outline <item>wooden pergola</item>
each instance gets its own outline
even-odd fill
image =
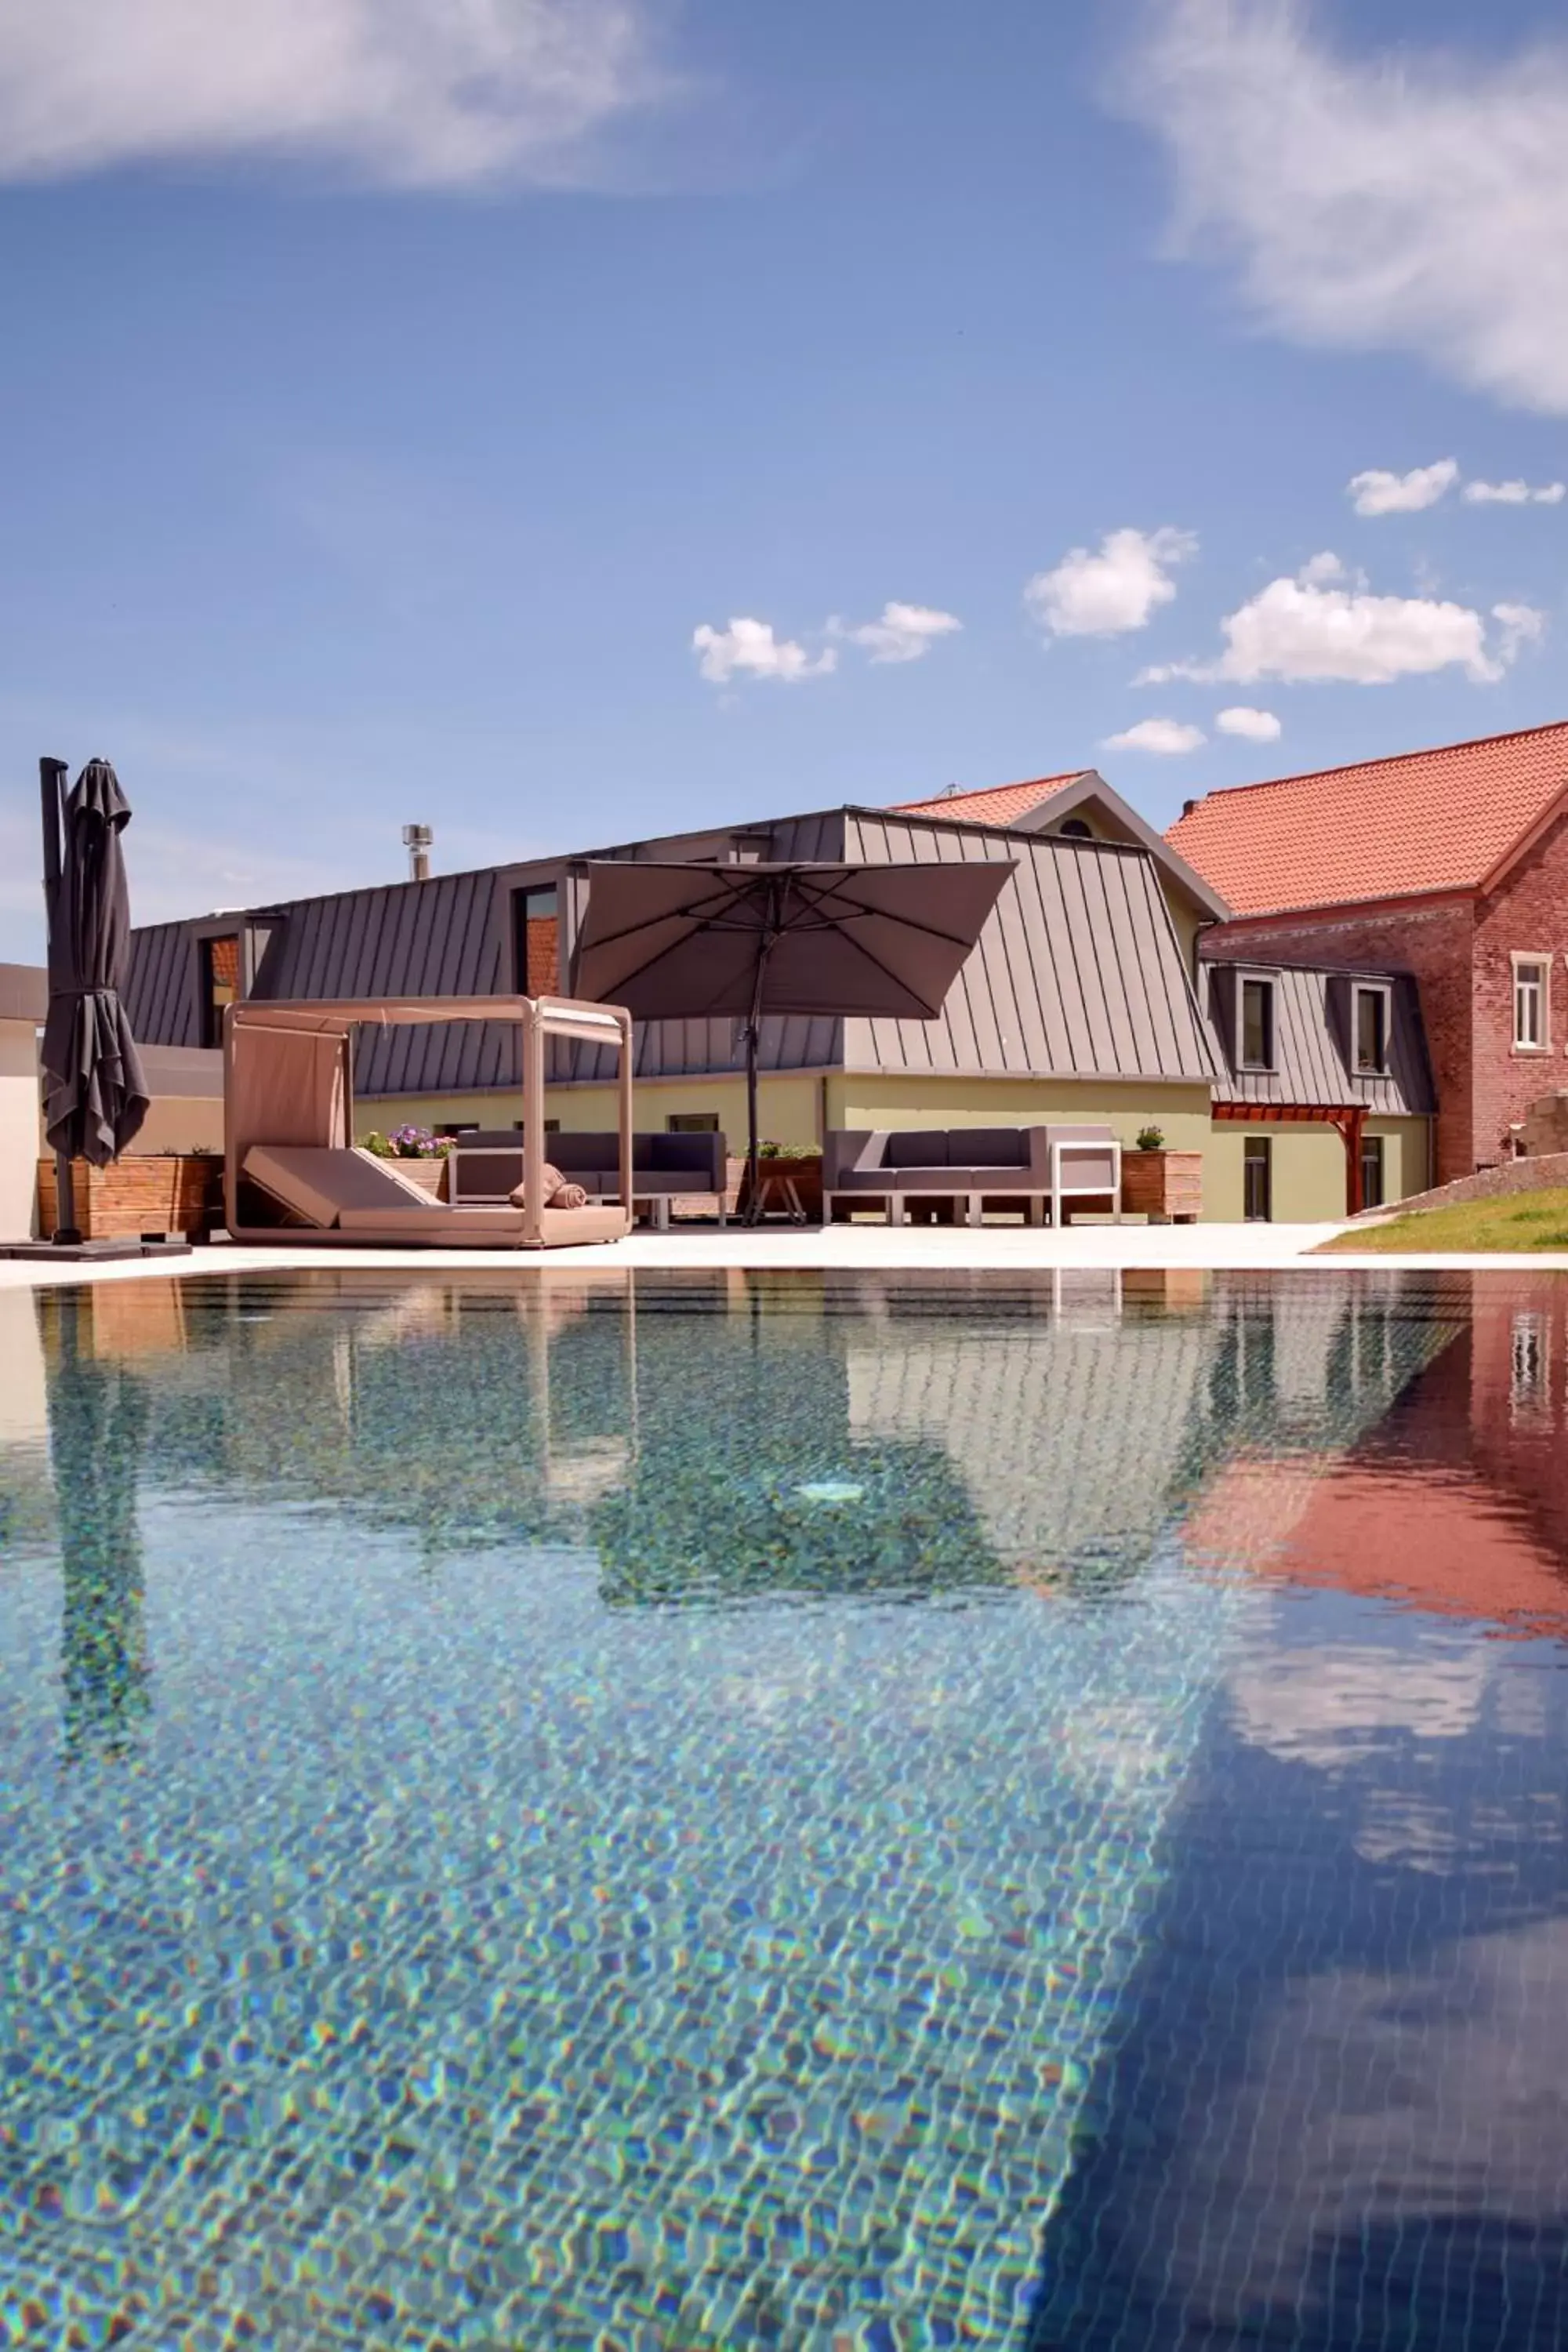
[[[1331,1126],[1340,1133],[1346,1153],[1346,1215],[1354,1216],[1363,1210],[1362,1142],[1368,1112],[1364,1105],[1250,1104],[1238,1102],[1215,1102],[1212,1114],[1215,1123],[1267,1124],[1306,1124]]]

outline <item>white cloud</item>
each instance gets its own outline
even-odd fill
[[[1419,511],[1438,502],[1458,479],[1459,469],[1454,459],[1446,458],[1400,475],[1379,469],[1364,470],[1352,477],[1347,487],[1358,515],[1379,516],[1393,512]]]
[[[1115,635],[1144,626],[1157,609],[1173,601],[1176,592],[1168,569],[1193,555],[1198,543],[1193,534],[1167,527],[1147,533],[1128,527],[1107,533],[1097,553],[1081,547],[1072,549],[1055,568],[1034,576],[1026,585],[1025,600],[1035,618],[1053,635]]]
[[[1540,610],[1518,603],[1499,603],[1492,607],[1492,615],[1500,625],[1498,657],[1504,666],[1511,664],[1523,645],[1538,643],[1544,634],[1545,615]]]
[[[1175,756],[1187,753],[1201,746],[1206,739],[1202,730],[1194,726],[1165,718],[1152,718],[1139,722],[1126,730],[1103,740],[1103,749],[1139,751],[1163,756]]]
[[[581,174],[580,143],[663,87],[650,53],[644,0],[247,0],[239,7],[193,0],[0,0],[0,179],[23,180],[77,174],[138,163],[249,157],[328,164],[370,183],[436,188],[500,181],[561,181]]]
[[[848,640],[867,650],[873,663],[906,663],[921,658],[939,637],[959,631],[963,625],[957,617],[946,612],[889,600],[878,621],[838,631]]]
[[[751,617],[732,616],[725,629],[717,630],[706,623],[695,628],[691,641],[701,676],[714,684],[726,684],[738,675],[763,678],[788,684],[831,673],[837,666],[837,652],[829,646],[812,657],[797,641],[776,638],[772,625]]]
[[[1219,732],[1257,742],[1277,741],[1282,734],[1281,721],[1272,712],[1247,706],[1233,706],[1221,710],[1214,721]]]
[[[1558,415],[1568,411],[1568,47],[1544,41],[1497,63],[1402,46],[1397,54],[1340,54],[1317,34],[1295,0],[1159,0],[1152,31],[1122,79],[1125,106],[1169,144],[1178,173],[1176,233],[1184,250],[1206,245],[1234,265],[1249,309],[1278,333],[1309,344],[1412,352],[1447,375],[1518,404]]]
[[[1540,486],[1531,486],[1521,478],[1511,478],[1497,483],[1473,479],[1465,485],[1462,495],[1467,502],[1519,505],[1531,503],[1555,506],[1563,500],[1568,486],[1560,480]]]
[[[1369,1643],[1289,1647],[1246,1662],[1230,1678],[1230,1697],[1240,1738],[1283,1759],[1332,1771],[1389,1750],[1410,1738],[1424,1741],[1464,1738],[1479,1720],[1490,1674],[1490,1661],[1479,1645],[1468,1650],[1456,1645],[1419,1657],[1403,1657],[1392,1649]]]
[[[1341,558],[1331,551],[1323,551],[1312,556],[1301,569],[1299,577],[1306,583],[1322,585],[1343,580],[1348,576],[1347,568]]]
[[[1279,577],[1221,622],[1226,648],[1214,662],[1158,665],[1143,672],[1138,683],[1157,684],[1177,677],[1251,683],[1267,677],[1296,682],[1334,680],[1373,685],[1458,666],[1478,683],[1499,679],[1525,641],[1540,638],[1544,616],[1526,605],[1496,605],[1491,614],[1500,625],[1495,644],[1489,641],[1486,615],[1451,601],[1373,594],[1361,577],[1349,577],[1337,558],[1326,552],[1313,559],[1295,578]]]

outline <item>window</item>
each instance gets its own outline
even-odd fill
[[[666,1131],[672,1134],[682,1133],[715,1133],[719,1131],[719,1118],[716,1112],[671,1113],[666,1119]]]
[[[1274,984],[1270,979],[1243,978],[1240,982],[1239,1018],[1239,1064],[1242,1068],[1268,1071],[1275,1067],[1275,1025]]]
[[[1390,996],[1387,989],[1378,986],[1357,985],[1353,992],[1354,1018],[1354,1067],[1357,1075],[1378,1075],[1386,1072],[1390,1025]]]
[[[1094,839],[1091,827],[1083,818],[1074,816],[1065,820],[1058,828],[1061,836],[1075,839]]]
[[[554,994],[560,990],[558,891],[553,885],[519,889],[513,896],[515,973],[519,992],[531,997]]]
[[[239,940],[236,935],[206,939],[200,943],[200,1043],[208,1048],[222,1045],[224,1009],[237,1001],[239,994]]]
[[[1547,1331],[1543,1318],[1539,1313],[1529,1312],[1513,1315],[1510,1337],[1510,1417],[1516,1420],[1536,1421],[1549,1411]]]
[[[1548,965],[1547,959],[1515,957],[1513,971],[1514,1026],[1513,1043],[1516,1052],[1545,1051],[1549,1044]]]
[[[1244,1139],[1244,1217],[1249,1222],[1268,1222],[1271,1217],[1271,1138],[1248,1135]]]
[[[1384,1202],[1384,1139],[1380,1136],[1363,1134],[1360,1150],[1361,1204],[1363,1209],[1382,1207]]]

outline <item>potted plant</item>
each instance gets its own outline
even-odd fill
[[[376,1156],[397,1160],[399,1173],[436,1198],[445,1198],[447,1160],[453,1140],[414,1124],[406,1124],[386,1135],[373,1129],[364,1139],[365,1148]]]
[[[1202,1152],[1167,1150],[1163,1129],[1151,1122],[1137,1132],[1132,1151],[1122,1157],[1122,1208],[1125,1213],[1142,1214],[1152,1223],[1197,1221],[1202,1210]]]

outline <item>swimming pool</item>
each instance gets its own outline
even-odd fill
[[[1497,1277],[638,1276],[610,1270],[414,1280],[324,1272],[135,1282],[5,1300],[0,1409],[0,1907],[9,1948],[0,2035],[0,2343],[847,2350],[851,2347],[1543,2347],[1563,2338],[1568,2074],[1565,1292]]]

